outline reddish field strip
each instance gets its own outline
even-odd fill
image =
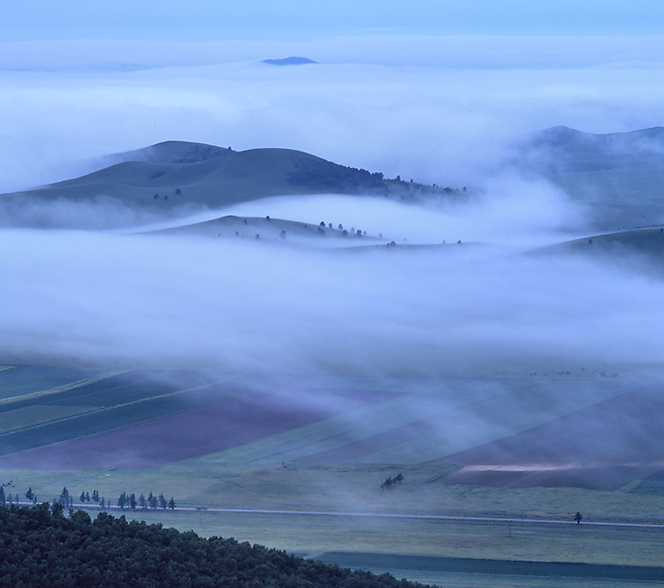
[[[610,399],[503,440],[448,457],[438,461],[466,466],[460,470],[441,479],[441,483],[512,487],[554,486],[568,486],[610,490],[619,488],[634,480],[642,479],[664,466],[664,399],[658,390],[632,392]]]
[[[265,395],[255,395],[216,404],[106,433],[39,448],[16,455],[0,459],[0,467],[43,469],[80,469],[88,467],[119,467],[137,469],[185,459],[239,445],[384,400],[393,395],[379,392],[331,391],[311,391],[281,392],[273,397]]]

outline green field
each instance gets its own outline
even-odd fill
[[[461,470],[453,458],[474,450],[619,402],[645,402],[654,383],[650,380],[569,376],[489,379],[439,378],[336,378],[305,375],[270,378],[256,375],[172,372],[92,373],[17,366],[0,372],[0,474],[7,493],[23,495],[30,487],[41,501],[55,499],[66,485],[73,497],[95,489],[113,505],[121,493],[162,494],[191,511],[111,511],[207,535],[229,536],[323,559],[347,552],[346,563],[445,586],[530,586],[547,585],[538,575],[446,569],[448,558],[632,566],[660,566],[664,529],[648,527],[610,527],[585,524],[593,522],[634,522],[664,524],[664,493],[657,482],[637,479],[618,489],[597,490],[581,487],[511,487],[446,484],[445,479]],[[203,422],[221,448],[173,460],[168,454],[198,432],[178,429],[179,423]],[[136,442],[124,449],[163,459],[160,463],[86,465],[86,459],[117,459],[122,445]],[[416,516],[412,517],[213,512],[215,508]],[[525,519],[517,522],[427,519],[431,515]],[[559,577],[555,585],[599,586],[596,579]],[[584,513],[584,524],[552,524],[543,519],[571,520],[576,510]],[[249,406],[259,414],[237,424],[237,406]],[[164,422],[176,439],[159,453]],[[404,481],[384,490],[382,482],[401,473]],[[612,578],[611,586],[631,585],[625,578]],[[219,415],[218,429],[210,424],[210,414]],[[232,441],[238,431],[244,434],[242,443]]]

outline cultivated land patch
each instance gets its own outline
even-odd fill
[[[451,461],[464,467],[440,481],[447,484],[468,484],[510,487],[545,486],[576,486],[594,489],[615,490],[637,480],[645,478],[662,469],[664,462],[664,402],[658,386],[652,385],[617,396],[504,439],[449,457]]]
[[[258,438],[299,427],[305,424],[332,416],[337,412],[366,404],[365,400],[346,392],[336,391],[335,398],[346,397],[344,403],[311,405],[294,409],[289,405],[275,402],[271,397],[259,395],[233,399],[146,422],[141,424],[38,449],[0,460],[0,466],[13,467],[76,469],[101,466],[106,467],[139,468],[153,466],[184,459],[250,442]]]
[[[41,405],[31,405],[0,413],[0,433],[16,430],[41,424],[43,423],[66,418],[85,413],[94,409],[94,407],[86,406],[63,406]]]

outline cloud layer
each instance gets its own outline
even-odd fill
[[[60,361],[255,370],[336,370],[390,373],[539,368],[578,369],[585,365],[647,365],[659,361],[664,315],[660,312],[661,282],[637,271],[570,258],[522,258],[511,254],[564,237],[560,231],[583,227],[583,214],[548,184],[515,176],[505,165],[511,143],[530,131],[561,124],[592,132],[624,131],[661,124],[663,99],[661,39],[423,38],[358,37],[294,43],[221,45],[133,45],[117,54],[113,43],[72,44],[1,46],[5,56],[0,99],[0,191],[18,190],[74,176],[104,166],[104,156],[166,140],[200,141],[240,149],[279,146],[303,150],[340,163],[407,179],[469,189],[483,198],[460,210],[407,209],[391,204],[330,198],[260,202],[230,212],[360,225],[367,231],[428,243],[463,241],[463,245],[428,251],[375,251],[359,254],[267,249],[255,243],[188,240],[87,233],[1,230],[1,356],[3,362]],[[315,66],[279,68],[257,63],[261,58],[303,54],[322,63]],[[74,213],[65,205],[49,211],[22,209],[21,214],[71,214],[104,218],[110,209],[99,204]],[[475,240],[492,246],[465,247]]]
[[[662,283],[635,262],[601,263],[571,256],[520,256],[520,249],[561,237],[555,222],[518,223],[516,211],[492,202],[452,211],[421,210],[370,199],[357,203],[344,198],[321,197],[315,210],[336,214],[330,222],[359,220],[388,226],[384,233],[403,244],[395,248],[371,247],[361,251],[329,250],[314,251],[272,246],[255,241],[148,236],[131,236],[89,232],[1,230],[0,249],[13,254],[1,257],[0,268],[2,276],[0,362],[61,364],[277,372],[354,373],[377,375],[484,374],[571,370],[580,376],[582,368],[613,371],[650,367],[660,362],[664,312],[658,311]],[[462,243],[426,249],[407,248],[400,235],[408,235],[409,241],[435,242],[435,236],[471,230],[473,217],[478,222],[474,228],[494,237],[481,244]],[[289,209],[293,202],[273,200],[264,203],[266,210]]]

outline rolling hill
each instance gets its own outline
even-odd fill
[[[566,191],[572,198],[588,205],[594,225],[598,229],[610,231],[621,229],[652,226],[664,223],[664,126],[623,133],[599,134],[584,133],[564,126],[558,126],[535,133],[517,147],[512,164],[525,173],[543,176]]]
[[[280,242],[286,244],[305,244],[311,246],[323,247],[327,245],[340,246],[362,246],[382,244],[390,242],[385,238],[368,235],[358,229],[351,231],[344,229],[342,225],[335,227],[331,224],[319,223],[307,223],[267,217],[240,217],[233,215],[227,215],[213,220],[187,224],[166,229],[150,230],[149,234],[161,234],[194,235],[198,237],[217,238],[245,238],[271,242]]]
[[[648,228],[620,231],[590,236],[554,245],[539,250],[535,253],[561,254],[566,253],[581,254],[601,258],[605,260],[624,258],[627,254],[633,261],[635,256],[648,264],[649,271],[655,268],[660,270],[664,269],[664,227]]]
[[[469,197],[466,191],[384,178],[382,173],[339,165],[308,153],[289,149],[267,148],[239,151],[207,144],[176,141],[166,141],[149,147],[109,156],[113,165],[84,176],[21,192],[0,195],[0,201],[7,206],[22,206],[27,202],[51,203],[58,202],[84,203],[104,199],[156,217],[184,216],[197,210],[222,208],[226,206],[273,196],[327,194],[372,195],[410,203],[457,200]],[[508,163],[527,176],[543,177],[562,188],[575,200],[586,205],[594,230],[605,232],[654,226],[664,223],[662,192],[664,184],[664,128],[659,127],[626,133],[591,134],[560,126],[535,133],[514,147]],[[126,227],[133,221],[124,220]]]
[[[138,150],[112,156],[113,165],[84,176],[35,189],[1,196],[4,201],[28,200],[46,202],[58,201],[83,202],[101,198],[109,198],[128,206],[162,214],[180,214],[203,208],[213,209],[271,196],[317,194],[366,194],[407,201],[417,201],[427,198],[448,198],[461,195],[462,191],[417,184],[396,179],[385,180],[382,173],[342,166],[301,151],[275,148],[253,149],[240,152],[204,144],[169,141]]]

